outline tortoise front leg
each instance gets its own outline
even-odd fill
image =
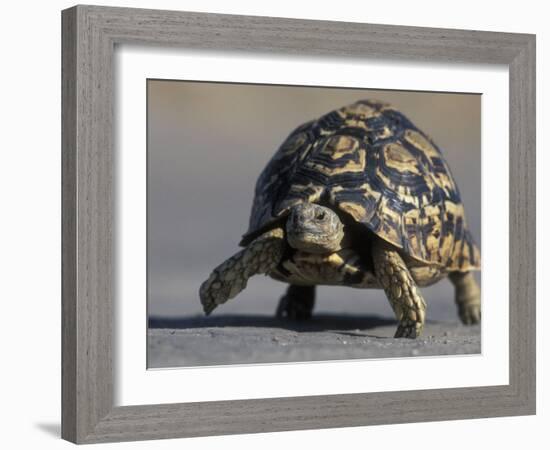
[[[236,254],[214,269],[209,278],[201,285],[199,293],[204,312],[208,315],[219,305],[234,297],[246,287],[248,279],[256,274],[269,272],[277,266],[282,257],[284,246],[284,233],[280,227],[263,234],[250,243],[246,248]]]
[[[462,322],[467,325],[476,324],[480,322],[481,318],[481,295],[479,286],[472,272],[457,272],[459,271],[449,273],[449,279],[455,287],[455,302],[457,306],[459,315]]]
[[[379,282],[383,287],[398,320],[399,325],[394,337],[416,338],[421,334],[424,325],[426,305],[407,266],[395,248],[381,240],[377,240],[374,244],[372,252],[375,274]]]

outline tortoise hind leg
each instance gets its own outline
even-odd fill
[[[479,286],[472,272],[460,272],[456,271],[449,274],[449,278],[454,286],[455,288],[455,302],[457,306],[460,319],[466,325],[476,324],[480,322],[481,318],[481,295]]]
[[[315,302],[315,286],[306,286],[290,285],[287,290],[286,294],[282,297],[276,311],[276,317],[280,319],[301,320],[306,320],[311,318]]]
[[[395,337],[417,338],[421,334],[424,326],[426,305],[407,266],[395,248],[381,240],[377,240],[373,246],[372,252],[375,274],[380,284],[384,289],[396,316],[399,322]]]

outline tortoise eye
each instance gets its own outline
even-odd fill
[[[316,219],[321,220],[321,221],[325,219],[326,215],[325,212],[319,212],[316,217]]]

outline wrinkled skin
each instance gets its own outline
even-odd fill
[[[287,238],[289,245],[295,249],[310,253],[320,254],[337,252],[341,247],[340,245],[344,236],[344,226],[335,212],[326,207],[315,204],[305,203],[294,206],[291,211],[288,219],[286,225]]]

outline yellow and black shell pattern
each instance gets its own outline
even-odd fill
[[[465,271],[480,268],[480,253],[466,225],[464,209],[457,186],[439,148],[403,114],[387,104],[372,100],[362,100],[331,112],[316,120],[304,124],[293,131],[270,160],[257,181],[248,232],[244,235],[240,245],[245,245],[284,216],[293,205],[303,202],[326,204],[350,217],[418,261],[452,270]]]

